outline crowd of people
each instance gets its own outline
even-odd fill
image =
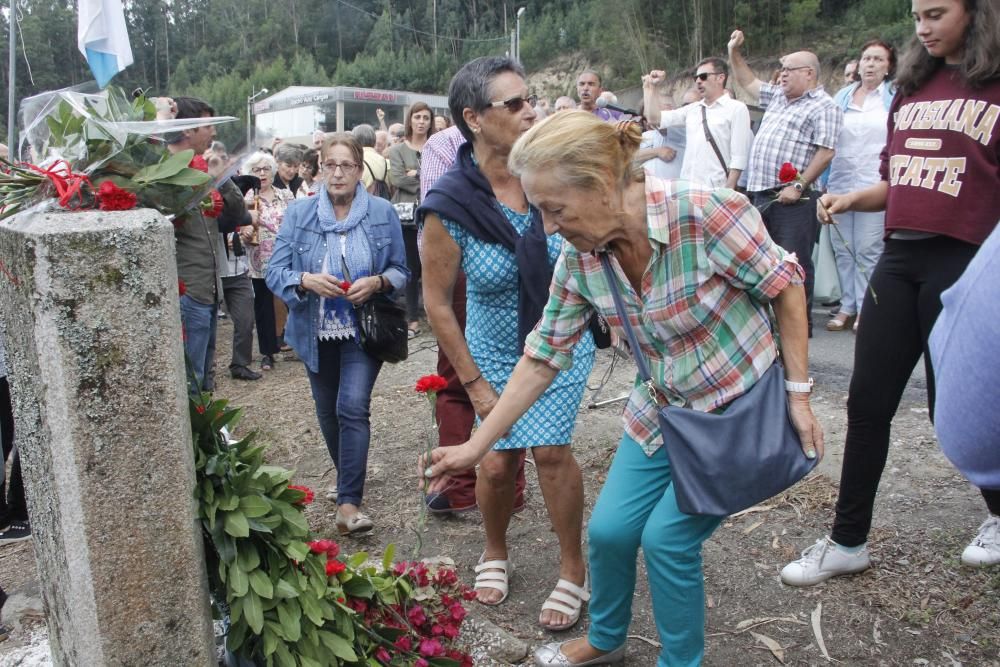
[[[1000,422],[995,415],[996,336],[990,336],[1000,212],[1000,63],[1000,19],[995,4],[978,0],[913,0],[914,37],[904,50],[873,38],[845,66],[843,88],[826,91],[820,60],[807,49],[786,54],[770,81],[759,80],[741,54],[748,37],[736,29],[729,39],[727,56],[696,62],[678,107],[666,88],[667,72],[655,69],[642,78],[642,109],[630,115],[590,68],[577,74],[575,94],[547,102],[531,94],[522,65],[507,57],[482,57],[465,64],[450,81],[448,117],[419,102],[409,106],[403,123],[356,126],[346,133],[315,132],[312,147],[279,141],[244,158],[235,177],[222,179],[220,215],[190,212],[176,224],[177,270],[187,289],[180,298],[192,392],[213,391],[216,328],[221,302],[233,324],[231,377],[257,382],[282,359],[304,363],[318,421],[337,475],[326,495],[337,503],[336,528],[341,535],[366,534],[375,524],[362,509],[370,439],[370,397],[383,362],[361,344],[357,308],[377,297],[404,302],[407,337],[419,337],[424,316],[438,343],[440,446],[417,462],[431,513],[481,510],[486,541],[474,570],[477,601],[488,606],[508,600],[513,561],[507,533],[512,514],[524,507],[524,464],[530,452],[559,550],[559,569],[537,622],[549,632],[575,627],[589,602],[588,635],[535,651],[535,665],[581,666],[618,663],[624,658],[640,546],[645,560],[664,666],[698,665],[704,654],[704,580],[700,549],[724,517],[682,512],[658,413],[663,405],[720,414],[750,392],[776,363],[783,368],[789,416],[806,459],[822,458],[825,438],[810,406],[809,341],[813,334],[813,252],[821,225],[830,225],[842,298],[824,328],[857,333],[840,488],[832,530],[780,571],[783,583],[802,587],[871,567],[867,545],[876,493],[888,453],[891,422],[915,365],[925,358],[929,405],[946,454],[981,490],[989,515],[961,557],[970,567],[1000,564]],[[572,446],[575,417],[595,356],[595,326],[609,326],[616,346],[648,366],[650,380],[636,383],[624,409],[622,437],[584,533],[584,488]],[[14,457],[1,541],[30,537],[4,377],[0,378],[4,459]],[[167,137],[170,152],[193,149],[213,175],[223,175],[233,162],[209,124]],[[201,99],[178,97],[170,108],[177,118],[212,117],[215,111]],[[732,85],[737,83],[763,112],[758,128]],[[255,330],[260,360],[252,360]]]

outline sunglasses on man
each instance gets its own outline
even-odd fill
[[[512,97],[503,101],[489,102],[488,107],[494,108],[505,107],[511,113],[515,113],[520,112],[526,102],[530,106],[534,107],[538,99],[536,95],[530,95],[526,98],[522,96]]]
[[[714,75],[721,74],[718,72],[705,72],[699,73],[694,75],[694,79],[702,82],[706,81],[709,76]]]

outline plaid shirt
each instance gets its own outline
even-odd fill
[[[646,175],[648,234],[653,253],[642,281],[642,297],[636,294],[613,254],[611,260],[627,313],[658,390],[674,404],[709,412],[746,392],[772,364],[777,352],[764,305],[789,285],[802,283],[803,273],[793,256],[770,240],[757,210],[742,196],[728,189],[711,190],[683,181],[667,181]],[[549,300],[541,320],[526,340],[524,354],[562,371],[572,365],[572,349],[596,309],[620,335],[625,335],[597,253],[581,253],[566,243],[555,269]],[[625,431],[651,456],[661,445],[656,406],[637,377],[624,413]]]
[[[759,105],[766,110],[752,145],[748,166],[747,189],[750,193],[776,188],[780,183],[778,176],[781,165],[788,161],[800,172],[804,171],[813,158],[818,147],[834,148],[843,122],[843,112],[821,86],[810,90],[792,102],[787,99],[780,86],[762,83],[760,92]]]

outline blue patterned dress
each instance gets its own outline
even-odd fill
[[[514,254],[499,244],[491,244],[480,241],[451,220],[444,220],[443,224],[462,251],[462,268],[467,277],[467,314],[466,337],[471,354],[484,378],[501,394],[522,353],[522,347],[518,340],[518,272]],[[536,446],[570,444],[578,408],[593,365],[595,349],[592,337],[588,331],[574,349],[572,368],[559,374],[551,386],[512,428],[509,437],[502,439],[493,447],[497,450],[521,449]],[[519,234],[523,235],[530,225],[530,214],[516,212],[501,204],[501,209]],[[548,238],[549,263],[554,266],[564,241],[561,236],[551,234]]]

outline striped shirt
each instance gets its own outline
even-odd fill
[[[706,189],[686,181],[665,181],[646,175],[648,236],[653,253],[642,279],[641,296],[636,294],[613,253],[610,258],[627,313],[658,390],[673,403],[711,412],[746,392],[774,362],[777,352],[764,305],[789,285],[802,283],[804,275],[794,256],[772,242],[756,209],[743,196],[726,189]],[[556,266],[549,298],[541,320],[525,341],[525,354],[561,371],[572,365],[572,348],[585,330],[595,308],[623,338],[624,333],[598,254],[580,252],[566,243]],[[624,412],[625,430],[651,456],[661,445],[656,405],[637,378]]]
[[[782,164],[789,161],[799,172],[804,172],[816,153],[818,147],[835,148],[843,121],[843,112],[821,86],[805,92],[801,97],[789,101],[780,86],[761,83],[759,105],[766,110],[759,129],[753,141],[748,165],[747,188],[748,192],[758,192],[780,186],[779,171]]]

